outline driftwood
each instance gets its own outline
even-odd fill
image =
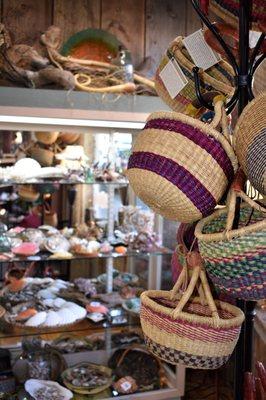
[[[54,84],[65,89],[74,89],[75,85],[75,80],[73,75],[71,72],[62,70],[50,65],[50,61],[45,57],[41,56],[35,49],[30,46],[21,44],[22,45],[12,45],[8,32],[2,23],[0,25],[0,66],[2,75],[12,81],[20,83],[27,87],[39,87]]]

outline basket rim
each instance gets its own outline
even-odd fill
[[[203,242],[230,241],[229,240],[250,234],[255,233],[259,231],[266,230],[266,218],[262,221],[257,222],[251,225],[229,231],[226,231],[208,234],[209,233],[203,234],[203,230],[206,224],[214,220],[219,216],[227,214],[228,206],[223,208],[215,211],[211,215],[204,218],[197,223],[195,230],[195,235],[197,239]],[[251,208],[250,204],[245,203],[241,205],[241,209],[247,208]]]
[[[186,322],[190,323],[194,323],[203,324],[213,328],[234,328],[240,326],[244,320],[244,314],[241,309],[228,303],[223,302],[219,300],[215,300],[215,304],[216,304],[219,310],[227,311],[235,315],[230,319],[224,319],[220,318],[218,323],[213,317],[205,317],[194,314],[190,314],[186,312],[182,311],[178,313],[178,316],[174,319],[180,319]],[[174,309],[158,304],[154,299],[160,297],[169,300],[171,299],[171,292],[162,290],[149,290],[141,293],[141,300],[144,305],[146,305],[153,310],[159,312],[163,314],[172,317],[174,320],[173,313]],[[199,297],[194,297],[189,300],[189,302],[197,303],[201,304],[201,301]]]
[[[188,124],[195,128],[200,129],[201,133],[212,137],[218,141],[222,146],[230,160],[235,173],[238,167],[238,161],[232,146],[223,135],[223,134],[208,124],[189,116],[179,112],[171,111],[155,111],[147,118],[146,123],[152,120],[157,119],[164,119],[164,118],[176,121],[179,121],[183,123]],[[148,129],[144,127],[143,131]],[[159,128],[155,131],[160,130]],[[133,149],[134,152],[134,146]]]

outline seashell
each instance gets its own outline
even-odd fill
[[[53,307],[54,305],[54,300],[52,299],[45,299],[41,302],[46,306],[49,307]]]
[[[59,292],[60,290],[60,288],[59,288],[53,284],[53,285],[48,287],[47,290],[48,290],[52,293],[55,294]]]
[[[45,398],[48,400],[58,400],[56,399],[65,400],[69,400],[73,398],[73,393],[69,390],[63,387],[56,382],[52,381],[35,379],[30,379],[26,381],[24,386],[26,391],[36,400],[38,400],[38,392],[42,391],[43,398]],[[51,398],[51,394],[52,392],[52,396]]]
[[[72,302],[67,302],[63,305],[63,309],[67,309],[69,310],[75,315],[76,319],[81,319],[85,318],[87,313],[86,309]]]
[[[27,321],[25,325],[28,326],[36,327],[42,325],[46,319],[47,315],[47,313],[43,311],[42,312],[38,312],[37,314],[33,316]]]
[[[17,315],[16,320],[17,321],[25,321],[37,314],[37,310],[33,308],[29,308],[29,309],[22,311]]]
[[[48,289],[43,289],[38,292],[38,297],[40,297],[44,299],[54,299],[56,298],[56,294],[51,292],[50,288],[46,288]]]
[[[62,325],[62,319],[60,315],[58,315],[58,312],[50,310],[50,311],[47,312],[47,316],[45,321],[43,325],[46,326],[55,326]]]
[[[58,309],[57,314],[61,317],[62,321],[62,325],[65,325],[73,323],[77,320],[77,318],[73,312],[68,308],[63,308],[59,310]]]
[[[66,302],[67,301],[63,299],[58,297],[58,299],[57,297],[54,301],[53,299],[53,306],[59,308],[61,308]]]

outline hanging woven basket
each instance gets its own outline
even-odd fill
[[[235,184],[230,194],[230,199],[229,206],[220,210],[216,211],[210,216],[200,221],[197,225],[195,230],[195,234],[198,239],[200,253],[205,262],[206,269],[212,281],[217,288],[233,297],[245,300],[258,300],[266,298],[266,210],[259,206],[252,200],[247,197],[239,188],[238,184]],[[236,197],[242,198],[245,202],[240,209],[240,217],[238,230],[232,228],[235,213]]]
[[[191,103],[192,103],[197,99],[193,74],[193,69],[195,66],[182,41],[182,37],[177,37],[170,45],[165,55],[164,55],[156,72],[155,79],[155,88],[157,93],[166,104],[174,111],[190,114]],[[218,63],[206,71],[201,70],[199,73],[200,75],[200,81],[201,93],[218,92],[227,96],[231,96],[234,90],[233,85],[234,87],[233,69],[228,63],[222,60]],[[188,82],[175,98],[171,98],[160,76],[160,73],[171,59],[176,61],[184,74]]]
[[[180,289],[187,279],[187,272],[185,267],[171,292],[159,290],[151,290],[141,293],[141,310],[140,315],[142,328],[146,345],[151,352],[166,362],[174,364],[182,364],[189,368],[200,369],[215,369],[225,364],[235,348],[239,336],[241,325],[244,319],[244,314],[240,309],[227,303],[213,300],[204,269],[198,253],[192,252],[190,255],[191,259],[189,263],[193,268],[191,280],[185,291],[180,295]],[[193,297],[193,293],[200,280],[202,286],[201,297]]]
[[[154,112],[149,118],[143,130],[138,136],[133,147],[133,153],[130,157],[128,165],[127,175],[132,188],[140,199],[157,213],[170,220],[176,220],[182,222],[191,222],[196,221],[211,213],[227,189],[228,185],[232,180],[237,167],[237,160],[233,150],[228,140],[227,118],[219,95],[215,104],[216,116],[210,125],[179,113],[169,112]],[[221,120],[222,124],[224,135],[215,128]]]
[[[266,195],[266,92],[264,92],[246,106],[237,122],[234,133],[235,141],[235,149],[240,165],[253,186],[262,194]]]
[[[239,8],[240,0],[209,0],[209,9],[216,15],[227,23],[235,27],[239,27]],[[263,25],[265,28],[266,14],[265,0],[252,0],[252,29],[255,30],[262,31]]]

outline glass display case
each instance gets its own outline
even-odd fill
[[[13,165],[7,170],[0,170],[1,198],[0,221],[8,227],[0,231],[3,245],[11,244],[0,253],[0,274],[2,282],[0,333],[0,351],[8,350],[5,356],[10,359],[2,381],[0,377],[0,394],[7,382],[14,381],[22,399],[30,399],[22,387],[27,379],[43,379],[58,382],[74,392],[76,399],[108,398],[145,399],[177,399],[184,394],[185,368],[167,365],[156,360],[145,350],[139,321],[140,293],[147,288],[160,289],[164,278],[163,265],[170,265],[172,250],[164,246],[162,218],[153,214],[135,196],[128,184],[125,174],[126,165],[134,137],[142,127],[149,112],[160,106],[149,99],[137,99],[133,96],[103,99],[98,96],[73,93],[69,96],[53,90],[53,97],[48,103],[49,91],[16,89],[17,96],[12,99],[12,88],[1,88],[6,94],[5,104],[0,106],[0,129],[20,132],[16,137],[22,137],[15,150],[18,158],[22,149],[29,158],[37,160],[44,167],[40,170]],[[25,149],[23,138],[36,143],[36,132],[56,132],[75,132],[78,140],[71,144],[60,142],[58,135],[55,143],[39,145],[42,150],[54,150],[53,162],[50,166]],[[96,393],[90,390],[80,391],[76,389],[83,384],[75,376],[85,376],[92,367],[98,381]],[[135,358],[137,353],[139,365],[146,365],[142,377]],[[102,378],[108,372],[113,379]],[[156,369],[149,371],[148,363]],[[99,364],[103,370],[96,373]],[[12,204],[7,204],[12,195]]]

